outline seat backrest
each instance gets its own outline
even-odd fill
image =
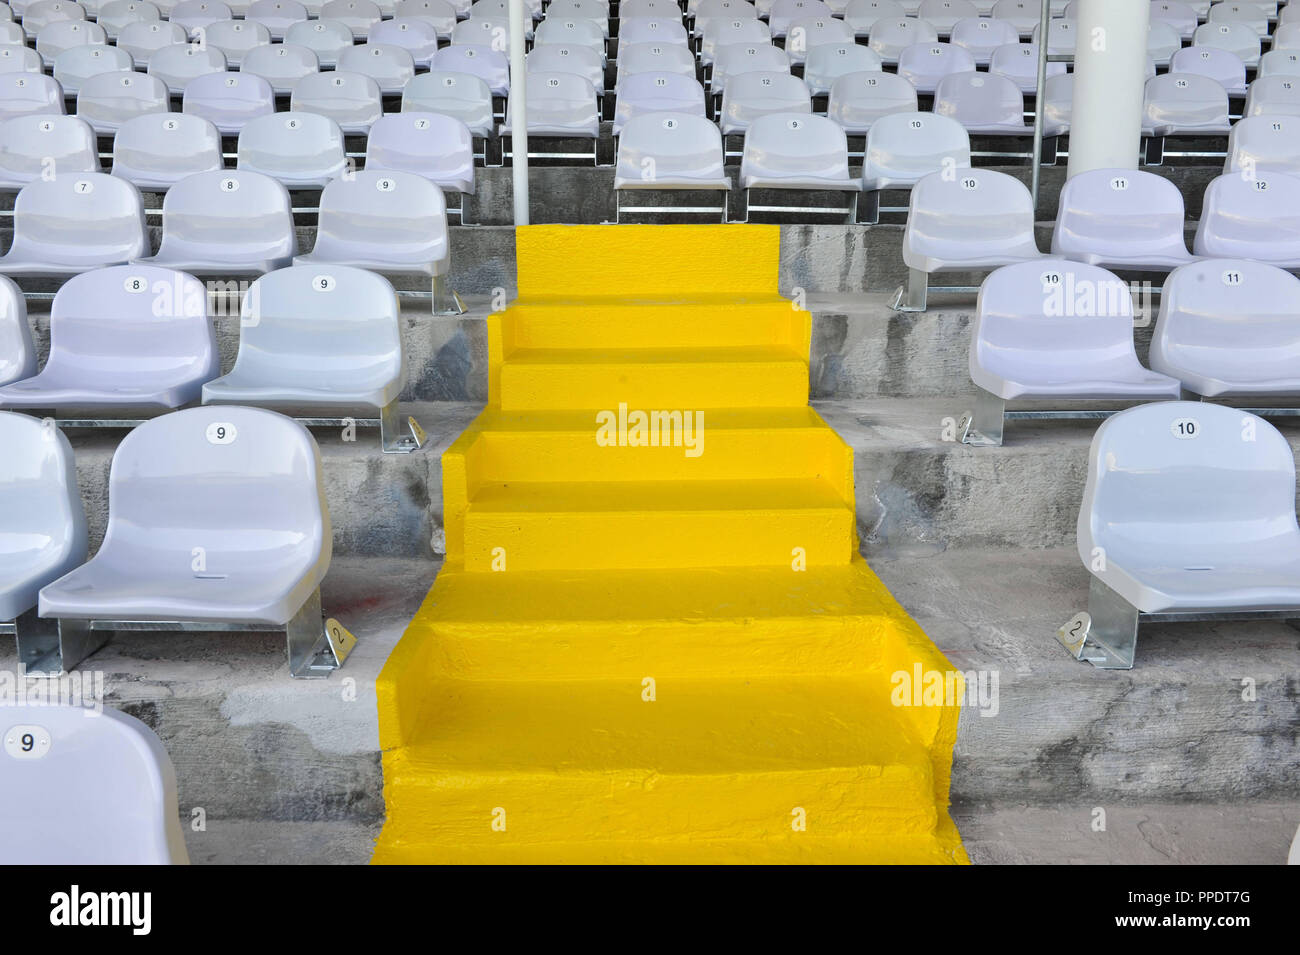
[[[148,420],[124,436],[112,460],[109,483],[109,514],[101,554],[111,551],[121,555],[143,554],[147,563],[155,563],[160,553],[172,552],[189,563],[196,538],[202,540],[209,570],[270,555],[279,564],[293,564],[308,568],[328,565],[332,542],[318,447],[307,429],[290,418],[263,409],[233,406],[207,406],[175,412]],[[165,533],[180,527],[195,534]],[[241,336],[257,326],[243,324]]]
[[[407,50],[417,64],[424,65],[438,48],[438,31],[433,22],[420,16],[406,16],[383,21],[370,29],[368,42],[374,44],[382,44],[400,47]]]
[[[228,64],[224,53],[215,48],[186,43],[181,43],[159,49],[149,59],[148,73],[161,79],[172,93],[183,93],[189,82],[199,76],[210,73],[225,73]]]
[[[411,53],[403,47],[377,43],[370,39],[366,44],[349,47],[339,53],[338,70],[358,73],[372,77],[383,92],[399,92],[415,74],[415,64]]]
[[[297,112],[314,112],[330,117],[346,129],[351,124],[368,126],[381,117],[382,111],[382,95],[378,85],[372,77],[352,72],[335,70],[327,73],[309,74],[296,84],[291,95],[291,110]]]
[[[245,53],[239,71],[260,76],[268,82],[277,93],[290,92],[298,80],[305,76],[319,71],[319,61],[316,53],[311,49],[287,42],[257,47]]]
[[[1103,547],[1107,561],[1118,567],[1151,565],[1153,560],[1178,569],[1201,563],[1227,543],[1240,547],[1298,533],[1295,510],[1295,463],[1289,444],[1271,424],[1240,409],[1203,402],[1171,401],[1151,403],[1122,411],[1106,420],[1095,434],[1089,454],[1088,475],[1078,522],[1079,551],[1089,565],[1094,561],[1094,547]]]
[[[445,199],[442,189],[424,177],[408,172],[364,169],[351,176],[332,180],[321,193],[316,243],[312,255],[328,261],[354,258],[361,254],[370,259],[384,259],[386,251],[396,247],[422,249],[434,263],[449,257],[449,238]]]
[[[1194,118],[1202,122],[1221,121],[1225,126],[1228,121],[1228,94],[1221,84],[1209,77],[1197,74],[1162,74],[1147,80],[1144,97],[1144,124],[1155,128],[1169,122],[1176,123]]]
[[[552,19],[548,17],[536,30],[535,45],[554,43],[570,45],[586,45],[598,50],[604,50],[604,31],[600,25],[589,19]]]
[[[285,31],[291,23],[308,21],[309,12],[306,6],[296,0],[254,0],[245,14],[245,19],[265,26],[273,39],[282,39]]]
[[[23,704],[0,706],[0,740],[13,741],[0,756],[5,762],[6,805],[12,810],[0,815],[0,841],[5,847],[4,860],[11,864],[45,865],[152,864],[187,864],[188,858],[180,824],[174,768],[160,740],[143,722],[109,707],[95,712],[84,706]]]
[[[951,42],[973,51],[991,51],[1002,45],[1019,43],[1019,31],[1008,21],[989,18],[974,17],[961,19],[954,25],[950,38]]]
[[[1261,48],[1261,39],[1257,32],[1247,24],[1223,21],[1206,23],[1198,27],[1193,36],[1193,47],[1208,47],[1226,50],[1234,53],[1249,64],[1258,58]]]
[[[473,138],[466,124],[453,117],[435,113],[404,112],[385,115],[372,126],[367,143],[366,168],[406,171],[424,176],[450,189],[453,183],[467,179],[473,184]],[[530,99],[530,112],[534,103]]]
[[[95,133],[85,121],[76,117],[34,114],[14,118],[0,122],[0,179],[12,182],[26,182],[45,176],[100,171],[98,148]]]
[[[125,262],[143,255],[148,249],[141,195],[132,184],[102,173],[92,172],[48,180],[36,179],[24,186],[15,200],[14,241],[9,254],[23,260],[69,264],[78,263],[90,267]]]
[[[704,21],[702,29],[697,22],[696,34],[701,37],[701,56],[706,63],[716,58],[718,48],[732,44],[763,45],[771,43],[771,35],[767,24],[755,18],[737,16],[733,18],[712,18]]]
[[[1300,115],[1300,77],[1276,75],[1265,77],[1258,77],[1250,85],[1243,113],[1244,117],[1279,115]]]
[[[948,116],[967,126],[995,125],[1024,126],[1024,97],[1016,82],[997,74],[971,72],[954,73],[944,76],[937,85],[934,97],[933,112],[939,115]]]
[[[165,258],[172,252],[184,250],[184,255],[216,245],[226,245],[242,251],[268,247],[279,250],[291,246],[294,233],[290,201],[285,186],[269,176],[253,171],[224,169],[187,176],[169,189],[163,201],[163,231],[160,257]]]
[[[1300,51],[1294,50],[1271,50],[1261,56],[1257,71],[1257,76],[1295,76],[1300,75]]]
[[[898,53],[898,73],[913,82],[919,89],[932,88],[940,77],[953,73],[974,72],[976,66],[973,56],[966,48],[949,43],[933,42],[910,45]]]
[[[505,54],[486,45],[455,45],[439,49],[432,57],[431,70],[463,72],[478,76],[484,80],[495,95],[505,95],[509,88],[509,65]]]
[[[989,72],[1009,78],[1016,82],[1022,91],[1033,92],[1036,88],[1037,76],[1038,49],[1036,44],[1018,43],[997,47],[990,56]],[[1049,77],[1066,73],[1066,64],[1057,62],[1047,64]]]
[[[695,59],[689,49],[678,44],[658,42],[632,44],[620,50],[618,76],[621,77],[641,72],[674,72],[695,77]]]
[[[1269,33],[1269,21],[1270,13],[1259,4],[1252,3],[1215,2],[1210,6],[1207,17],[1208,23],[1237,23],[1247,25],[1258,37],[1266,37]]]
[[[796,179],[813,178],[842,180],[847,186],[849,180],[847,142],[844,130],[833,121],[821,116],[798,113],[772,113],[755,118],[746,133],[740,174],[742,182],[749,176]]]
[[[827,116],[851,132],[864,134],[879,117],[895,113],[918,111],[918,95],[914,86],[907,80],[894,74],[868,71],[847,74],[836,79],[832,85],[828,101]]]
[[[854,38],[853,30],[841,20],[833,17],[824,3],[815,0],[815,5],[821,12],[808,13],[789,21],[785,27],[786,47],[792,58],[801,61],[806,58],[807,52],[820,44],[831,43],[852,42]],[[808,6],[814,6],[813,0],[809,0]],[[774,27],[774,36],[780,36],[776,32]]]
[[[725,91],[728,81],[735,76],[752,72],[777,72],[790,73],[790,60],[784,50],[766,43],[738,43],[717,47],[710,89],[714,92]]]
[[[85,21],[86,17],[84,9],[78,4],[69,0],[37,0],[27,4],[22,11],[22,24],[28,38],[34,38],[44,26],[58,21],[75,20]]]
[[[397,296],[388,280],[370,271],[346,266],[314,263],[276,270],[257,279],[245,294],[239,351],[231,375],[245,381],[266,382],[286,391],[298,388],[319,392],[321,375],[328,375],[332,384],[343,390],[377,390],[389,386],[400,392],[406,377]]]
[[[153,22],[161,19],[161,13],[158,7],[147,0],[110,0],[101,5],[95,16],[97,24],[103,28],[108,38],[115,40],[122,27],[131,22]]]
[[[124,122],[136,116],[168,112],[170,105],[170,95],[165,83],[156,77],[129,70],[111,73],[100,73],[83,81],[77,97],[77,115],[89,122],[98,132],[113,132]]]
[[[628,19],[639,18],[680,19],[681,13],[680,5],[674,0],[627,0],[619,5],[620,18]]]
[[[718,127],[700,115],[672,112],[656,112],[633,116],[624,123],[620,137],[615,175],[617,180],[641,181],[651,188],[654,182],[668,182],[683,178],[695,180],[717,180],[725,177],[722,139]]]
[[[697,26],[696,32],[699,32],[698,23],[714,19],[755,19],[759,18],[759,12],[754,4],[746,0],[701,0],[697,3],[691,0],[694,8],[691,12],[695,14]]]
[[[1292,261],[1300,259],[1300,177],[1263,169],[1249,178],[1239,172],[1226,173],[1211,181],[1204,194],[1202,215],[1198,221],[1195,245],[1198,254],[1252,258],[1269,261]]]
[[[475,136],[490,136],[494,126],[494,118],[491,90],[482,78],[470,74],[451,71],[434,71],[416,75],[404,88],[402,96],[402,112],[433,112],[455,117],[465,124]]]
[[[1078,25],[1075,21],[1060,18],[1050,20],[1048,26],[1048,55],[1074,55],[1077,41]],[[1037,44],[1040,24],[1036,23],[1031,35],[1031,43]]]
[[[14,72],[8,73],[0,72],[0,120],[22,115],[37,114],[47,115],[64,113],[64,94],[56,80],[38,73]]]
[[[872,25],[869,36],[869,46],[886,62],[897,62],[901,50],[918,43],[936,43],[938,39],[937,31],[926,21],[909,18],[880,18]]]
[[[976,5],[970,0],[921,0],[917,8],[917,16],[934,24],[942,30],[951,29],[952,24],[961,19],[978,17],[980,12]]]
[[[1279,172],[1291,175],[1300,174],[1300,141],[1296,140],[1300,132],[1300,119],[1287,116],[1248,116],[1238,121],[1231,129],[1224,172]]]
[[[620,43],[632,44],[646,42],[668,43],[684,45],[689,42],[687,30],[678,18],[639,17],[630,17],[622,16],[620,20],[619,35]]]
[[[338,176],[345,171],[347,162],[342,131],[332,119],[315,113],[290,111],[272,114],[249,120],[240,132],[237,149],[237,168],[254,170],[290,182],[322,176]]]
[[[979,290],[969,356],[972,379],[978,381],[987,374],[1014,381],[1023,379],[1026,370],[1033,369],[1035,377],[1050,378],[1056,372],[1063,381],[1086,379],[1087,369],[1112,362],[1116,355],[1134,355],[1132,294],[1128,286],[1116,274],[1096,266],[1062,260],[1044,259],[1005,266],[990,273]],[[933,176],[921,182],[929,186]],[[979,170],[982,179],[988,171]]]
[[[1189,376],[1237,382],[1279,378],[1278,369],[1300,369],[1300,279],[1277,267],[1244,259],[1206,259],[1178,268],[1166,279],[1162,291],[1159,315],[1151,343],[1150,360],[1152,369],[1186,380]],[[1293,380],[1300,376],[1293,371],[1288,376]]]
[[[234,19],[235,14],[230,5],[219,0],[181,0],[173,9],[168,17],[170,21],[181,25],[192,32],[216,22]]]
[[[221,50],[226,56],[229,63],[233,66],[237,66],[241,63],[243,55],[256,46],[272,43],[270,31],[262,24],[248,20],[224,20],[214,22],[200,29],[205,44]]]
[[[1172,251],[1186,254],[1184,231],[1185,216],[1183,199],[1178,187],[1166,179],[1153,173],[1123,169],[1094,169],[1069,178],[1061,192],[1052,249],[1056,253],[1094,252],[1100,254],[1118,251],[1126,255],[1161,255]]]
[[[1035,254],[1033,201],[1028,188],[1014,177],[992,169],[965,169],[952,178],[939,171],[923,177],[911,190],[907,228],[909,232],[946,243],[969,243],[985,250],[991,255],[1000,252],[1012,254]]]
[[[1151,20],[1147,42],[1147,53],[1158,64],[1167,64],[1174,53],[1181,49],[1181,38],[1177,30],[1168,23],[1158,20]]]
[[[354,38],[351,30],[346,24],[336,20],[313,20],[291,24],[286,33],[284,42],[309,48],[315,52],[322,67],[333,68],[337,63],[339,53],[354,44]]]
[[[1228,50],[1211,47],[1200,46],[1183,48],[1171,58],[1170,73],[1196,73],[1212,77],[1220,82],[1230,91],[1244,89],[1246,85],[1246,66],[1239,56]]]
[[[447,0],[398,0],[393,6],[395,19],[403,19],[418,18],[434,26],[439,36],[446,36],[450,34],[457,20],[457,6]]]
[[[22,292],[14,282],[6,277],[0,277],[0,361],[0,385],[4,385],[33,376],[37,371],[37,355],[28,323],[25,299]]]
[[[451,41],[453,46],[463,44],[486,46],[493,50],[508,54],[509,48],[509,23],[504,17],[473,16],[468,19],[459,21],[452,32]]]
[[[730,76],[724,93],[723,112],[725,125],[740,121],[748,123],[760,113],[775,112],[802,112],[811,113],[811,102],[807,87],[801,79],[785,72],[769,71],[753,71]]]
[[[364,39],[368,34],[370,27],[379,22],[383,16],[379,6],[370,0],[330,0],[321,7],[320,19],[329,19],[342,21],[348,25],[356,39]]]
[[[36,51],[27,47],[15,44],[11,45],[7,44],[0,47],[0,73],[11,73],[42,74],[44,67],[44,61],[42,55]]]
[[[883,169],[908,173],[911,178],[918,179],[933,172],[941,172],[947,165],[956,170],[970,167],[970,138],[963,126],[949,117],[923,112],[903,113],[899,112],[880,117],[873,123],[867,136],[864,163],[870,169]]]
[[[83,20],[60,20],[48,24],[41,28],[36,37],[36,51],[45,60],[52,60],[60,53],[68,49],[79,46],[105,44],[107,40],[107,34],[100,24],[87,22]]]
[[[527,71],[554,72],[571,72],[587,78],[598,92],[603,91],[605,70],[601,55],[589,47],[583,46],[569,46],[557,44],[540,45],[526,55],[526,67]]]
[[[635,74],[624,78],[616,90],[616,108],[614,122],[614,128],[616,135],[631,118],[648,113],[661,111],[683,113],[702,117],[705,113],[705,95],[703,87],[697,80],[680,74],[648,72]]]
[[[165,372],[179,379],[211,378],[220,373],[219,358],[214,331],[207,309],[207,293],[203,284],[189,274],[154,266],[134,264],[92,270],[68,279],[55,295],[50,312],[50,351],[47,367],[84,372],[84,380],[103,383],[112,378],[129,380],[142,371]]]
[[[132,69],[133,61],[129,53],[114,46],[100,45],[70,47],[56,57],[53,64],[53,76],[63,89],[65,94],[75,96],[86,79],[97,74]]]
[[[137,65],[147,64],[152,53],[164,47],[188,42],[187,30],[176,22],[142,21],[125,25],[117,38],[117,47],[131,53]]]
[[[209,119],[220,129],[234,118],[240,124],[250,118],[275,112],[274,91],[266,80],[253,73],[205,73],[194,78],[186,84],[183,96],[183,111]],[[230,132],[239,129],[237,124]]]
[[[140,116],[123,123],[114,137],[112,174],[133,182],[142,189],[157,189],[167,187],[192,174],[223,169],[224,164],[220,134],[212,124],[202,117],[181,113],[170,113],[160,116]]]

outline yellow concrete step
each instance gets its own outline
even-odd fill
[[[724,348],[669,348],[606,350],[572,349],[518,349],[511,353],[490,380],[490,404],[505,410],[586,409],[615,411],[622,402],[632,409],[664,411],[754,407],[803,406],[808,401],[808,355],[783,346],[752,346]]]
[[[811,320],[808,313],[794,309],[791,300],[773,294],[738,297],[733,295],[702,295],[668,301],[619,297],[552,298],[515,301],[500,317],[502,338],[507,356],[516,348],[551,348],[600,349],[652,348],[671,342],[681,347],[712,348],[742,345],[784,345],[806,354]]]
[[[882,831],[915,837],[934,833],[941,819],[932,767],[923,745],[891,701],[892,688],[884,678],[862,677],[661,679],[650,689],[642,680],[532,683],[445,682],[427,686],[430,702],[415,744],[385,756],[390,833],[385,838],[448,846],[617,841],[767,838],[795,831],[791,824],[801,822],[818,835],[844,837]]]
[[[473,495],[464,514],[464,567],[471,571],[524,571],[558,569],[607,569],[760,566],[788,567],[801,556],[808,566],[848,564],[856,546],[855,512],[829,483],[811,478],[733,481],[520,482],[481,486]]]
[[[444,493],[448,500],[466,501],[480,485],[548,481],[666,481],[804,478],[828,481],[846,502],[853,499],[853,451],[810,407],[794,408],[718,409],[699,414],[636,418],[630,409],[616,409],[607,417],[590,411],[508,412],[487,409],[443,457]]]

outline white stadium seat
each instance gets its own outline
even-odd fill
[[[333,120],[315,113],[305,112],[279,112],[253,119],[244,125],[238,140],[237,169],[270,175],[289,188],[322,187],[348,170],[342,130]]]
[[[128,23],[121,31],[116,42],[116,47],[130,53],[137,69],[147,68],[151,55],[162,48],[188,42],[189,36],[186,28],[177,23],[169,22],[147,22]]]
[[[1151,368],[1180,380],[1185,390],[1209,398],[1238,397],[1300,397],[1300,279],[1277,267],[1241,259],[1206,259],[1177,269],[1165,282],[1150,351]]]
[[[981,14],[978,8],[971,0],[921,0],[916,11],[918,17],[930,23],[942,35],[950,35],[957,22],[963,19],[976,18]]]
[[[855,41],[853,31],[841,20],[826,16],[816,16],[796,20],[789,27],[784,47],[790,57],[792,63],[803,63],[810,53],[819,47],[832,44],[851,44]]]
[[[333,414],[365,412],[378,413],[382,421],[395,423],[397,402],[406,378],[397,296],[390,282],[373,272],[340,264],[313,263],[278,270],[258,279],[246,292],[246,305],[255,312],[252,320],[241,321],[239,351],[230,373],[203,386],[203,402],[210,413],[213,405],[257,407]],[[384,429],[384,448],[392,448],[401,435]]]
[[[478,76],[486,82],[494,95],[506,96],[509,89],[509,67],[506,55],[487,46],[454,45],[438,50],[431,62],[431,71],[443,71],[462,72]]]
[[[1195,9],[1188,4],[1179,0],[1152,0],[1150,7],[1150,15],[1152,22],[1159,20],[1173,27],[1183,41],[1190,41],[1199,23],[1199,18]]]
[[[672,112],[641,113],[626,120],[620,135],[614,181],[619,215],[639,209],[635,206],[624,207],[619,193],[626,190],[683,191],[723,192],[721,207],[676,207],[678,213],[719,215],[726,222],[727,196],[732,182],[725,172],[722,140],[718,127],[700,115]]]
[[[1036,44],[1026,43],[1017,43],[998,47],[991,54],[989,64],[989,72],[1010,78],[1024,93],[1034,93],[1037,87],[1038,51]],[[1061,62],[1048,62],[1047,67],[1047,77],[1049,81],[1053,77],[1066,74],[1066,64]]]
[[[651,73],[635,74],[624,79],[615,90],[616,104],[612,130],[617,137],[630,118],[654,112],[667,112],[684,113],[703,117],[706,111],[705,94],[702,85],[693,78],[674,73]]]
[[[22,188],[15,201],[13,242],[7,254],[0,258],[0,274],[12,276],[71,276],[91,268],[126,263],[148,250],[141,195],[134,185],[106,174],[90,172],[47,180],[38,178]]]
[[[165,83],[156,77],[132,71],[122,71],[113,73],[102,73],[88,78],[81,86],[77,96],[77,115],[89,123],[101,135],[111,135],[125,122],[138,116],[168,112],[170,105],[170,95]]]
[[[186,85],[183,95],[183,112],[199,116],[212,122],[224,135],[236,135],[249,120],[275,112],[275,92],[266,80],[254,74],[228,73],[206,73],[194,78]]]
[[[61,114],[65,112],[63,91],[55,80],[39,73],[13,72],[0,72],[0,121],[19,116],[38,114],[43,115]]]
[[[910,188],[930,173],[948,170],[956,172],[970,167],[970,137],[960,123],[947,117],[922,112],[906,113],[888,114],[876,120],[867,135],[863,169],[863,187],[865,192],[876,193],[883,189]]]
[[[528,131],[530,135],[557,137],[569,137],[595,140],[599,134],[599,122],[596,90],[585,77],[570,73],[542,72],[529,72],[527,78]],[[511,102],[507,101],[506,119],[501,129],[502,135],[509,135],[512,123]]]
[[[116,47],[104,45],[92,45],[71,48],[58,55],[53,62],[53,78],[58,82],[66,96],[75,97],[85,80],[100,73],[133,69],[134,62],[130,54]]]
[[[1005,266],[991,273],[980,289],[971,336],[969,371],[979,393],[964,442],[979,445],[1002,445],[1006,402],[1010,401],[1162,400],[1179,397],[1179,381],[1141,366],[1133,342],[1133,306],[1130,288],[1114,274],[1098,267],[1063,260],[1042,259]]]
[[[150,58],[148,70],[149,75],[155,76],[164,82],[172,94],[182,94],[190,81],[205,74],[226,72],[228,65],[224,54],[218,49],[187,43],[180,43],[157,50]]]
[[[181,113],[169,113],[164,115],[148,115],[129,120],[120,127],[114,139],[112,175],[129,181],[144,191],[164,191],[189,175],[223,169],[221,134],[212,123],[202,117]]]
[[[283,40],[288,29],[296,23],[308,21],[308,10],[304,5],[296,0],[255,0],[250,5],[245,15],[246,21],[257,23],[265,27],[273,40]]]
[[[34,180],[46,177],[101,171],[96,135],[87,122],[75,116],[34,114],[11,118],[0,123],[0,191],[17,191]]]
[[[960,72],[945,76],[939,83],[935,93],[933,113],[957,120],[969,133],[987,135],[1033,136],[1033,127],[1024,123],[1024,96],[1013,81],[1000,75],[971,72]]]
[[[1078,553],[1091,574],[1089,647],[1079,646],[1077,655],[1103,668],[1131,668],[1142,615],[1232,613],[1278,610],[1294,613],[1300,606],[1300,536],[1295,513],[1296,465],[1288,441],[1268,422],[1238,409],[1201,402],[1159,402],[1123,411],[1106,420],[1094,436],[1078,523]]]
[[[861,182],[850,177],[846,136],[843,128],[825,117],[800,113],[772,113],[755,118],[746,133],[743,157],[740,169],[740,187],[745,190],[747,217],[756,212],[783,212],[789,207],[752,205],[749,200],[752,189],[853,193],[848,208],[827,208],[825,212],[847,214],[851,223],[856,214],[857,193],[861,191]]]
[[[605,66],[600,55],[588,47],[582,46],[569,47],[557,44],[538,46],[526,56],[526,69],[530,72],[561,73],[572,73],[583,77],[591,83],[599,96],[604,94]]]
[[[723,95],[720,126],[724,135],[744,133],[756,118],[772,113],[812,113],[811,99],[807,88],[801,79],[786,73],[771,71],[744,72],[730,77]]]
[[[906,8],[896,0],[849,0],[845,7],[843,18],[858,37],[868,37],[878,19],[900,20],[906,17]]]
[[[742,44],[729,44],[718,48],[709,83],[710,92],[715,95],[724,94],[729,78],[751,72],[790,73],[789,55],[778,47],[766,44]]]
[[[1233,53],[1249,68],[1255,67],[1259,61],[1261,53],[1261,39],[1254,29],[1247,24],[1230,22],[1212,22],[1201,25],[1195,32],[1192,49],[1203,48],[1221,49]]]
[[[374,79],[382,94],[399,94],[415,73],[415,64],[410,52],[401,47],[374,43],[367,40],[367,43],[347,48],[340,53],[337,70],[365,75]]]
[[[133,22],[154,22],[162,19],[159,8],[147,0],[111,0],[102,5],[95,17],[96,22],[108,39],[115,41],[122,28]]]
[[[179,25],[192,34],[198,35],[196,31],[203,29],[218,21],[233,20],[235,15],[230,5],[220,0],[181,0],[172,10],[168,18],[170,22]]]
[[[845,74],[882,71],[882,64],[878,56],[867,47],[850,42],[820,45],[809,51],[804,67],[804,80],[812,95],[828,94],[836,80]]]
[[[1289,269],[1300,268],[1300,179],[1277,172],[1261,172],[1249,178],[1239,173],[1222,174],[1211,182],[1205,192],[1202,214],[1197,225],[1194,247],[1198,255],[1215,257],[1252,259]]]
[[[163,203],[161,244],[157,255],[135,261],[199,275],[236,275],[259,274],[288,265],[297,251],[290,201],[285,186],[269,176],[243,170],[221,170],[189,176],[169,188]]]
[[[365,40],[370,28],[382,20],[382,13],[379,6],[369,0],[330,0],[322,5],[319,19],[340,21],[345,24],[352,32],[355,39]]]
[[[977,17],[959,20],[953,27],[950,39],[952,43],[963,47],[970,52],[977,65],[987,67],[994,51],[1001,46],[1019,44],[1019,33],[1009,21]]]
[[[1213,78],[1195,74],[1174,74],[1170,73],[1151,78],[1146,83],[1144,101],[1143,130],[1144,134],[1162,137],[1183,134],[1227,134],[1231,127],[1228,114],[1229,106],[1227,91]]]
[[[911,190],[907,223],[904,231],[902,257],[910,272],[906,296],[897,305],[905,311],[925,311],[930,274],[950,271],[979,272],[1041,257],[1034,236],[1035,217],[1031,195],[1023,183],[1009,175],[986,169],[967,169],[952,177],[938,171],[922,178]]]
[[[247,407],[204,407],[179,411],[148,420],[130,432],[117,447],[109,480],[108,525],[103,544],[91,560],[40,591],[40,615],[59,619],[62,633],[88,628],[90,621],[171,621],[288,629],[291,674],[298,676],[321,676],[312,659],[323,638],[318,588],[329,567],[332,542],[318,448],[304,426],[273,412]],[[195,573],[193,550],[202,547],[205,570]],[[302,369],[318,380],[330,380],[315,368]],[[250,322],[240,329],[244,334],[257,326]]]
[[[867,133],[877,119],[893,113],[909,113],[918,111],[917,92],[911,83],[895,74],[870,72],[848,74],[835,80],[828,99],[827,116],[843,127],[847,133],[860,135]]]
[[[913,84],[920,93],[932,93],[943,78],[954,73],[974,72],[976,67],[973,56],[965,48],[949,43],[934,42],[914,45],[899,51],[897,66],[898,74]]]
[[[0,412],[0,441],[7,450],[0,464],[0,504],[7,518],[0,531],[0,621],[13,621],[36,606],[39,590],[84,562],[87,555],[87,526],[71,447],[63,433],[28,415]],[[13,778],[6,772],[7,801],[12,798]],[[2,294],[13,295],[16,289],[5,279]],[[11,843],[7,843],[6,860],[10,859]],[[3,706],[0,713],[12,712],[8,706]],[[12,819],[8,811],[0,819]],[[20,317],[26,326],[25,309]],[[11,301],[5,311],[14,309]]]
[[[108,707],[91,720],[85,706],[33,703],[0,707],[0,734],[16,736],[18,749],[28,739],[40,758],[16,759],[6,771],[6,800],[12,810],[0,818],[0,840],[5,846],[6,863],[24,865],[93,865],[188,864],[178,805],[175,771],[160,738],[140,720]]]
[[[276,95],[289,95],[299,80],[308,75],[319,72],[320,66],[316,53],[311,49],[287,43],[255,47],[243,56],[240,72],[259,76],[268,82]]]
[[[344,22],[331,20],[313,20],[293,24],[286,32],[284,42],[308,48],[315,52],[321,68],[332,69],[336,67],[340,53],[354,44],[354,38],[350,28]]]
[[[1051,253],[1107,268],[1167,271],[1191,261],[1184,238],[1185,209],[1182,196],[1173,182],[1152,173],[1123,169],[1096,169],[1071,177],[1061,191]]]
[[[362,74],[338,70],[307,75],[296,84],[291,95],[290,110],[298,112],[312,112],[326,116],[335,121],[346,134],[365,134],[383,115],[381,90],[373,78]]]
[[[1186,47],[1173,55],[1170,64],[1170,73],[1197,73],[1211,77],[1219,81],[1231,96],[1246,93],[1246,65],[1238,55],[1228,50],[1211,47]]]
[[[46,364],[37,375],[0,388],[0,409],[52,409],[58,413],[85,411],[118,415],[165,412],[199,400],[203,384],[220,374],[220,362],[204,286],[192,276],[168,269],[135,265],[91,270],[70,278],[56,293],[50,312],[51,349]]]
[[[383,116],[372,126],[367,143],[365,169],[404,171],[423,176],[441,187],[444,191],[472,194],[474,190],[473,140],[470,132],[463,122],[453,117],[435,113],[404,112]]]
[[[272,40],[270,32],[264,25],[251,20],[227,20],[214,22],[201,30],[205,45],[221,50],[226,56],[229,65],[233,68],[239,67],[245,54],[257,46],[270,44]]]
[[[872,26],[869,38],[869,46],[887,64],[896,64],[903,49],[918,44],[933,44],[938,42],[938,32],[927,22],[912,18],[896,19],[878,19]]]
[[[1251,83],[1243,112],[1243,117],[1262,116],[1300,116],[1300,77],[1273,76],[1260,78]]]
[[[107,43],[107,36],[102,25],[81,20],[64,20],[51,23],[41,29],[36,38],[35,51],[47,62],[53,61],[60,53],[72,48],[89,45],[102,45]]]
[[[1283,116],[1256,116],[1243,118],[1231,127],[1223,172],[1275,172],[1295,176],[1300,175],[1300,142],[1296,139],[1300,131],[1300,119]]]
[[[439,34],[438,30],[430,20],[420,17],[399,17],[394,19],[382,21],[371,28],[367,43],[401,47],[407,51],[418,68],[427,69],[438,48]]]
[[[37,353],[28,323],[25,299],[22,292],[12,280],[0,277],[0,386],[35,375],[38,365]],[[8,617],[0,616],[0,620],[12,620],[13,613]]]
[[[402,112],[433,112],[456,118],[466,125],[475,137],[492,137],[495,127],[491,90],[481,78],[470,74],[447,71],[436,71],[418,74],[407,84],[402,95]]]

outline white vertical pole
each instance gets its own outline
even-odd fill
[[[1133,0],[1080,0],[1077,6],[1078,28],[1068,170],[1069,177],[1098,168],[1136,169],[1139,161],[1150,11],[1150,4]]]
[[[524,19],[526,15],[523,0],[509,0],[508,8],[510,32],[509,37],[510,82],[509,95],[509,104],[511,116],[514,221],[516,226],[529,224],[528,139],[527,125],[525,47]]]

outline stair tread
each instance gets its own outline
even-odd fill
[[[591,437],[597,425],[594,411],[562,409],[522,410],[506,410],[487,407],[472,426],[477,431],[487,433],[576,433]],[[818,413],[808,406],[708,408],[707,427],[710,432],[728,430],[735,431],[830,430]],[[617,408],[607,409],[617,413]]]
[[[892,685],[884,675],[864,674],[853,677],[765,678],[665,678],[657,683],[655,702],[644,701],[641,680],[510,682],[441,682],[429,686],[429,704],[403,755],[397,777],[441,772],[543,775],[590,773],[653,772],[661,775],[718,776],[799,772],[890,767],[904,786],[928,792],[931,768],[927,751],[891,701]]]
[[[760,619],[900,616],[901,612],[883,585],[861,557],[841,566],[813,566],[799,573],[788,568],[744,567],[634,570],[555,570],[500,573],[476,573],[445,565],[438,577],[431,599],[436,601],[438,619],[447,623],[471,621],[495,628],[511,622],[602,621],[631,625],[650,620],[747,622]]]
[[[848,509],[849,505],[828,483],[815,479],[770,479],[673,481],[519,482],[483,485],[476,490],[470,500],[469,513],[518,513],[541,519],[557,513],[701,512],[778,511]]]
[[[640,348],[547,348],[523,347],[512,349],[506,357],[502,369],[504,373],[512,365],[571,365],[699,364],[724,363],[729,365],[762,362],[784,362],[799,361],[806,364],[806,356],[798,356],[791,347],[780,345],[739,345],[727,346]]]

